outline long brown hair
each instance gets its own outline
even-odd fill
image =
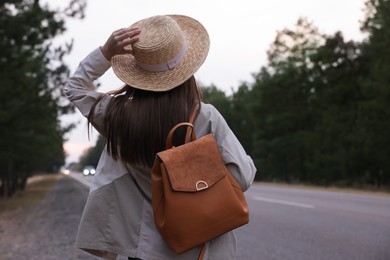
[[[88,119],[90,123],[93,121],[94,111],[97,103],[101,101],[105,96],[110,95],[114,96],[108,106],[105,117],[103,133],[107,142],[107,152],[116,160],[120,159],[126,163],[151,167],[156,153],[165,149],[165,144],[166,138],[171,128],[179,122],[188,121],[190,115],[197,103],[200,107],[200,91],[196,84],[194,76],[179,86],[171,90],[163,92],[154,92],[137,89],[127,85],[116,91],[109,92],[95,103],[90,112]],[[173,138],[173,142],[176,146],[183,143],[185,135],[185,129],[178,129]]]

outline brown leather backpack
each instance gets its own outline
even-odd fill
[[[203,244],[199,259],[203,257],[205,250],[204,243],[247,223],[249,219],[248,208],[245,197],[240,186],[228,170],[221,157],[216,140],[211,133],[196,140],[192,123],[184,122],[173,127],[167,138],[165,151],[159,152],[156,156],[152,170],[152,204],[155,223],[159,232],[168,245],[178,254],[182,253],[190,249]],[[192,131],[187,131],[186,143],[177,147],[172,147],[172,135],[177,128],[184,126],[190,127]]]

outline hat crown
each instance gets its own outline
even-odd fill
[[[163,64],[175,58],[185,45],[185,40],[184,35],[180,27],[174,19],[168,16],[155,16],[140,21],[137,25],[141,30],[139,41],[132,46],[134,57],[137,63],[150,65]]]
[[[111,59],[112,68],[117,77],[125,83],[135,88],[150,91],[167,91],[179,86],[188,79],[196,72],[206,59],[210,45],[210,40],[207,31],[200,22],[190,17],[182,15],[166,15],[162,16],[155,16],[141,20],[130,26],[134,28],[140,28],[139,41],[124,48],[133,50],[131,53],[116,55]]]

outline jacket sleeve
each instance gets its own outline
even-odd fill
[[[101,52],[100,48],[97,48],[81,61],[74,74],[68,78],[67,82],[64,88],[64,95],[76,106],[83,116],[88,117],[91,109],[96,100],[105,94],[96,91],[96,86],[94,85],[94,81],[103,75],[111,66],[110,62],[106,60]],[[95,108],[94,117],[92,123],[95,128],[100,132],[103,127],[105,108],[111,97],[109,96],[100,101]]]
[[[220,148],[222,152],[221,154],[223,159],[229,170],[241,186],[243,191],[246,191],[250,186],[253,183],[257,170],[251,157],[247,155],[244,149],[241,144],[231,130],[230,130],[225,139],[222,143]]]
[[[243,191],[247,190],[253,182],[257,170],[252,159],[246,152],[241,144],[235,135],[229,127],[225,120],[218,110],[211,105],[207,104],[210,110],[210,121],[211,127],[210,131],[212,132],[218,143],[222,158],[224,162],[228,169],[238,182],[241,186]]]

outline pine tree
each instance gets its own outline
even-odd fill
[[[63,113],[69,112],[69,106],[62,103],[60,90],[68,74],[68,69],[61,59],[71,50],[71,43],[63,46],[53,46],[52,41],[56,36],[65,32],[65,18],[70,17],[82,17],[85,6],[85,2],[73,0],[65,10],[52,11],[48,5],[42,6],[38,0],[33,1],[25,0],[5,0],[0,5],[0,148],[0,163],[1,195],[9,196],[19,187],[24,187],[27,177],[36,172],[57,170],[64,162],[63,139],[64,129],[61,129],[58,117]]]

